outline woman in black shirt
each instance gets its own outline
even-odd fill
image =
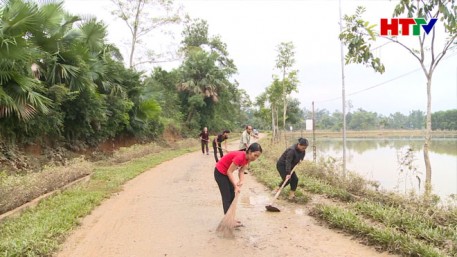
[[[278,187],[273,191],[276,193],[287,178],[290,178],[285,185],[286,186],[290,184],[290,190],[289,199],[291,200],[295,199],[295,192],[298,185],[298,178],[296,173],[290,174],[294,167],[305,158],[306,150],[309,144],[308,140],[304,138],[300,138],[297,143],[285,150],[277,162],[276,166],[279,173],[282,179],[282,180]]]

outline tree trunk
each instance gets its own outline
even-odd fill
[[[132,43],[130,55],[129,62],[129,68],[133,68],[133,59],[135,48],[135,42],[136,44],[135,38],[132,38]]]
[[[431,193],[431,181],[432,175],[431,164],[429,156],[429,148],[431,144],[431,132],[432,128],[431,117],[431,76],[427,76],[427,105],[426,126],[425,137],[424,150],[423,148],[424,154],[424,159],[426,172],[425,189],[425,193],[428,197]]]
[[[272,142],[276,141],[275,140],[275,135],[276,137],[275,132],[276,132],[275,125],[274,107],[274,105],[272,105],[271,107],[271,111],[272,127]]]
[[[188,125],[190,124],[192,117],[193,119],[194,110],[196,110],[192,107],[190,107],[189,112],[187,116],[186,123]]]
[[[284,141],[287,149],[287,145],[286,130],[285,124],[287,111],[287,98],[285,94],[284,96],[284,100],[283,98],[284,103],[283,114],[283,125]]]
[[[278,108],[275,108],[276,122],[276,142],[279,142],[280,140],[280,136],[281,136],[279,128],[279,113]]]
[[[133,60],[136,44],[138,40],[138,25],[140,17],[141,9],[144,5],[144,1],[138,1],[138,4],[136,9],[135,20],[133,25],[132,34],[132,42],[130,55],[129,62],[129,67],[132,68],[133,68]]]
[[[287,100],[286,95],[285,81],[286,71],[284,67],[283,72],[282,82],[283,90],[283,122],[283,126],[284,132],[286,128],[285,129],[286,114],[286,110],[287,106],[286,101]]]

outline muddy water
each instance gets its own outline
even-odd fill
[[[347,169],[363,176],[368,179],[375,180],[380,182],[381,188],[402,193],[407,193],[411,191],[423,192],[425,181],[425,165],[423,159],[423,138],[395,139],[385,139],[367,138],[365,139],[348,139],[347,144]],[[447,139],[435,139],[432,143],[430,154],[432,169],[432,182],[433,192],[444,199],[453,194],[457,194],[457,138],[449,138]],[[341,162],[342,160],[342,144],[341,140],[334,139],[316,140],[317,158],[329,156],[336,158]],[[412,149],[411,161],[411,165],[401,165],[402,160],[406,160],[408,149]],[[313,158],[311,153],[307,158]]]

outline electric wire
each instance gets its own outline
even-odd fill
[[[351,96],[354,95],[373,89],[387,84],[391,82],[401,78],[409,75],[418,71],[422,69],[423,68],[418,68],[416,69],[415,69],[397,76],[385,81],[369,87],[347,94],[347,96]],[[316,101],[314,102],[318,103],[322,103],[327,102],[334,101],[338,100],[342,98],[341,96],[337,97],[324,100]],[[443,58],[442,61],[450,58],[456,55],[457,55],[457,52]]]

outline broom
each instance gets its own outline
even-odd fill
[[[233,230],[237,224],[236,219],[235,221],[236,210],[238,198],[240,193],[235,193],[235,197],[230,206],[227,212],[219,224],[216,230],[217,233],[225,238],[232,238],[234,237]]]

